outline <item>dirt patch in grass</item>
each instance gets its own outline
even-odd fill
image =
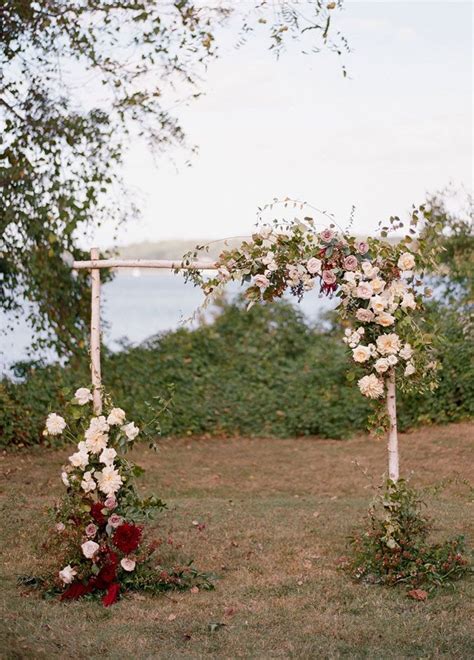
[[[2,568],[1,607],[2,657],[9,658],[319,658],[473,658],[474,581],[465,580],[424,603],[411,601],[400,591],[354,584],[336,566],[346,551],[346,537],[363,516],[372,495],[370,479],[377,485],[385,468],[385,444],[363,436],[345,442],[305,438],[294,440],[165,440],[156,455],[142,449],[133,457],[148,470],[140,483],[144,492],[156,492],[170,507],[156,522],[157,535],[181,545],[201,569],[218,574],[215,592],[184,593],[154,598],[137,595],[125,598],[109,610],[90,602],[62,603],[44,600],[16,586],[16,575],[39,570],[34,550],[45,525],[45,508],[60,494],[59,469],[68,452],[39,451],[1,456]],[[413,472],[412,483],[425,487],[457,473],[474,484],[473,446],[474,426],[466,423],[420,430],[401,436],[403,473]],[[474,501],[467,488],[454,482],[430,504],[430,513],[437,518],[436,536],[466,535],[471,545],[474,534]]]

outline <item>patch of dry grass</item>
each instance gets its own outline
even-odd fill
[[[16,587],[16,575],[39,570],[32,549],[42,530],[44,509],[62,489],[57,476],[65,452],[38,451],[2,456],[2,585],[1,594],[4,658],[304,658],[473,658],[473,580],[458,582],[453,590],[444,590],[426,603],[412,602],[400,591],[351,583],[337,568],[337,561],[346,551],[346,537],[362,517],[373,494],[366,476],[353,463],[357,460],[377,482],[385,467],[385,443],[363,437],[343,442],[308,438],[293,440],[164,440],[158,455],[142,450],[134,457],[147,469],[141,488],[155,492],[169,503],[169,509],[159,518],[157,534],[181,544],[200,568],[218,573],[215,592],[187,593],[151,598],[138,595],[124,599],[109,610],[90,602],[64,603],[45,601]],[[401,437],[404,472],[412,468],[416,485],[431,484],[457,472],[474,483],[472,455],[474,428],[469,423],[422,429]],[[466,488],[452,484],[429,508],[438,521],[437,534],[449,537],[463,532],[472,541],[474,529],[473,501]],[[205,523],[200,530],[193,522]]]

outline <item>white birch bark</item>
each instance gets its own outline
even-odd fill
[[[397,425],[396,394],[395,370],[393,367],[388,374],[387,383],[387,410],[389,421],[388,450],[388,462],[389,478],[395,482],[399,480],[399,455],[398,442]]]
[[[100,270],[93,268],[91,271],[91,326],[90,345],[91,367],[91,373],[93,388],[93,410],[95,415],[100,415],[102,411],[101,371],[100,338],[100,290],[101,286],[100,277]],[[91,260],[95,260],[99,259],[99,250],[93,247],[90,252]]]

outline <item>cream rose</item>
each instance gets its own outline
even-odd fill
[[[387,300],[384,298],[378,295],[371,297],[369,305],[373,308],[374,312],[378,314],[384,311],[387,305]]]
[[[378,352],[383,355],[395,354],[399,351],[400,347],[400,339],[396,333],[391,333],[387,334],[383,334],[378,337],[376,341],[376,344]]]
[[[91,391],[87,388],[83,387],[76,390],[74,397],[76,401],[79,405],[85,405],[90,401],[94,398],[93,397]]]
[[[378,277],[375,277],[375,278],[371,280],[371,285],[373,290],[376,294],[380,293],[384,290],[386,283],[385,281]]]
[[[352,353],[354,361],[360,363],[365,362],[371,358],[370,349],[366,346],[360,345],[354,348]]]
[[[107,424],[111,426],[116,425],[122,425],[125,420],[126,415],[124,411],[120,408],[113,408],[107,418]]]
[[[361,378],[358,382],[359,389],[364,396],[375,399],[380,398],[384,392],[384,388],[383,381],[375,376],[374,374],[370,374]]]
[[[400,357],[405,360],[409,360],[412,356],[413,354],[413,350],[410,344],[406,343],[400,351],[399,354]]]
[[[101,453],[99,457],[99,461],[105,465],[107,466],[112,465],[117,454],[116,450],[112,448],[105,448]]]
[[[131,422],[126,425],[122,426],[121,429],[125,434],[130,441],[134,440],[137,436],[139,433],[139,427],[135,426],[134,422]]]
[[[389,327],[389,326],[394,324],[395,320],[395,317],[390,314],[384,312],[380,314],[375,318],[375,322],[383,327]]]
[[[408,362],[406,365],[406,367],[404,373],[405,376],[410,376],[414,374],[416,370],[414,365],[412,362]]]
[[[46,429],[48,434],[53,435],[60,435],[66,427],[66,422],[63,417],[55,413],[51,413],[47,416],[46,423]]]
[[[93,492],[96,488],[96,483],[92,477],[92,473],[90,471],[86,471],[83,476],[83,480],[81,482],[81,487],[86,493],[90,492]]]
[[[390,366],[389,362],[387,358],[379,358],[375,363],[374,367],[378,374],[384,373],[388,370]]]
[[[400,304],[403,309],[412,309],[412,310],[416,309],[416,302],[413,293],[409,292],[408,292],[403,295],[403,298]]]
[[[413,269],[415,265],[415,258],[410,252],[406,252],[400,255],[399,259],[397,263],[398,268],[403,271],[409,271]]]

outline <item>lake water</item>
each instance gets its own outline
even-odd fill
[[[109,347],[115,350],[120,348],[120,339],[126,338],[133,344],[139,343],[158,332],[175,329],[189,321],[203,300],[203,293],[190,283],[185,283],[182,276],[167,272],[153,271],[135,277],[131,271],[121,271],[113,280],[103,286],[102,318],[105,323],[104,340]],[[0,361],[2,372],[7,372],[10,364],[27,357],[26,352],[31,342],[31,332],[25,323],[21,323],[8,335],[0,334]],[[316,290],[307,293],[301,303],[290,297],[310,321],[315,321],[321,313],[334,307],[337,301],[320,298]],[[229,297],[235,296],[241,288],[233,284],[228,287]],[[7,326],[7,317],[3,313],[0,317],[0,330]]]

